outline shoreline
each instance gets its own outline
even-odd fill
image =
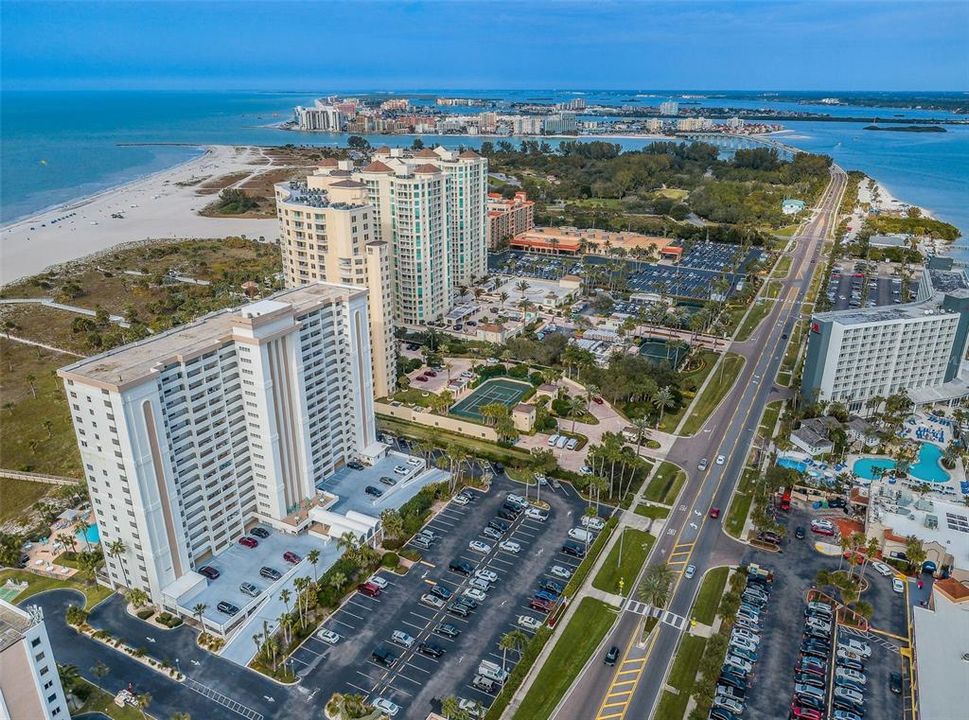
[[[201,155],[115,186],[53,206],[0,227],[2,255],[0,266],[0,288],[47,270],[124,244],[161,239],[221,238],[237,235],[272,243],[278,236],[278,224],[275,219],[223,218],[202,216],[198,212],[215,199],[215,194],[197,194],[201,184],[207,180],[245,172],[233,185],[240,185],[275,166],[260,148],[246,145],[192,145],[205,150]]]
[[[139,183],[179,169],[201,160],[210,154],[214,148],[230,146],[184,144],[185,147],[192,147],[201,150],[200,154],[171,166],[141,175],[129,180],[121,182],[73,199],[50,205],[0,224],[0,234],[42,216],[62,211],[71,211],[90,203],[110,193],[123,191]],[[143,146],[160,145],[156,143],[147,144]]]

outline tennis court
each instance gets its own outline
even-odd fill
[[[7,602],[13,603],[16,597],[26,589],[27,585],[26,583],[16,583],[9,579],[0,589],[0,598]]]
[[[480,411],[481,407],[495,403],[502,403],[510,408],[517,404],[524,395],[532,388],[530,384],[504,378],[494,378],[487,381],[477,388],[468,396],[453,406],[449,414],[477,421],[485,420]]]

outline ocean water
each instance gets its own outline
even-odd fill
[[[317,145],[344,144],[346,135],[282,131],[268,126],[290,118],[295,104],[311,105],[314,95],[303,93],[123,92],[2,92],[0,104],[0,223],[6,223],[56,204],[67,202],[191,159],[204,144],[279,145],[289,143]],[[965,237],[953,254],[969,259],[969,126],[947,126],[948,133],[922,134],[864,131],[864,123],[784,121],[791,131],[780,136],[784,141],[809,151],[828,153],[846,169],[860,169],[883,183],[898,199],[924,206],[941,218],[959,226]],[[437,95],[487,97],[508,102],[558,102],[581,96],[592,102],[656,105],[676,93],[633,91],[430,91],[400,94],[429,105]],[[945,117],[945,113],[841,106],[799,105],[779,97],[773,100],[695,99],[697,105],[829,111],[838,116],[889,117],[902,113],[910,117]],[[482,139],[464,136],[422,136],[425,144],[480,146]],[[411,137],[370,136],[373,144],[410,144]],[[641,148],[649,140],[617,140],[627,149]]]

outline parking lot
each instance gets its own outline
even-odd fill
[[[634,260],[627,260],[628,267],[627,280],[629,291],[636,293],[656,293],[703,300],[710,298],[712,283],[724,273],[731,282],[731,294],[736,288],[736,281],[742,278],[745,268],[761,254],[759,250],[751,249],[742,258],[739,246],[720,243],[698,243],[691,246],[676,265],[650,263]],[[582,257],[529,254],[517,251],[489,255],[489,270],[494,273],[502,273],[518,276],[556,280],[567,274],[584,276],[587,265],[604,265],[615,261],[603,256],[589,255]],[[736,275],[732,274],[733,265],[737,266]]]
[[[821,555],[814,547],[817,537],[808,532],[804,539],[795,539],[794,527],[810,527],[812,514],[794,507],[789,515],[781,513],[778,519],[787,525],[788,532],[780,554],[751,550],[744,560],[769,566],[775,574],[769,609],[763,620],[757,668],[747,695],[744,717],[764,720],[789,717],[794,684],[794,668],[798,661],[804,627],[805,596],[812,587],[817,572],[823,569],[834,570],[838,569],[839,557]],[[862,595],[862,599],[872,604],[875,610],[871,623],[872,630],[863,635],[839,629],[838,633],[849,633],[872,646],[872,655],[864,663],[870,689],[865,691],[865,718],[902,719],[903,705],[902,696],[889,693],[888,686],[890,672],[902,672],[902,658],[898,651],[904,642],[895,637],[907,637],[905,596],[893,592],[891,580],[869,569],[864,576],[870,587]],[[837,539],[823,538],[836,543]]]
[[[561,553],[561,547],[584,510],[584,504],[567,485],[556,491],[545,487],[542,496],[552,506],[545,522],[518,516],[501,538],[521,545],[517,553],[499,547],[499,541],[485,536],[481,531],[495,518],[509,492],[519,492],[522,488],[502,475],[495,479],[488,494],[472,491],[476,499],[464,506],[451,502],[425,526],[438,537],[428,549],[407,545],[419,550],[424,556],[404,577],[384,570],[376,576],[387,585],[376,598],[357,591],[323,626],[342,637],[332,646],[313,636],[293,656],[293,670],[301,676],[304,688],[321,687],[327,691],[365,694],[372,701],[382,696],[401,706],[401,717],[423,718],[444,696],[453,695],[489,706],[494,697],[472,685],[482,659],[511,670],[519,659],[513,650],[504,655],[498,645],[501,636],[519,627],[516,619],[523,614],[543,620],[544,614],[527,606],[542,578],[550,578],[549,569],[555,564],[573,570],[581,560]],[[477,570],[490,570],[498,579],[474,612],[465,617],[421,603],[421,596],[438,584],[456,597],[469,587],[470,578],[448,570],[450,562],[464,559]],[[388,648],[397,657],[390,668],[376,663],[371,654],[378,648]],[[392,643],[392,632],[401,631],[415,639],[410,648]],[[427,640],[445,651],[440,658],[421,653],[419,646]],[[433,632],[443,622],[459,630],[457,637],[447,637]],[[488,552],[476,552],[468,546],[474,540],[490,545]]]
[[[903,279],[886,277],[867,277],[862,273],[833,272],[829,279],[826,292],[833,311],[853,308],[883,306],[907,302],[902,290]],[[918,283],[911,281],[908,301],[914,299],[917,293]]]

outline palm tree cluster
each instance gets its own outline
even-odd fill
[[[603,434],[601,443],[590,447],[586,462],[593,473],[588,478],[590,500],[594,495],[597,503],[603,490],[607,491],[607,497],[620,502],[629,491],[635,479],[645,477],[646,465],[638,455],[639,443],[635,449],[626,444],[625,438],[619,433],[607,432]],[[639,433],[640,443],[646,435],[645,429]]]

